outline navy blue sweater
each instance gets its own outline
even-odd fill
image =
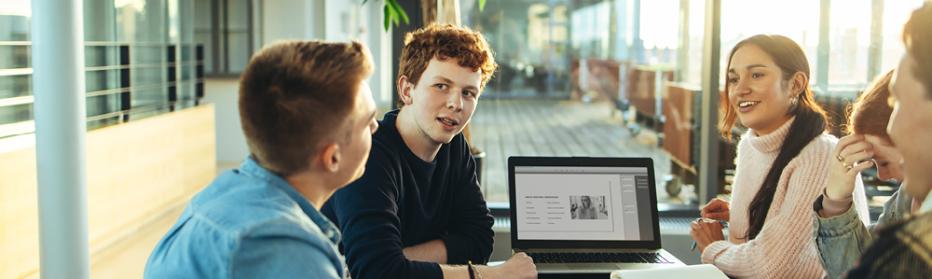
[[[493,238],[492,218],[480,190],[476,175],[476,165],[462,134],[456,135],[449,144],[443,144],[433,162],[425,162],[419,158],[406,146],[396,128],[397,110],[386,113],[373,137],[372,147],[364,175],[358,180],[340,190],[324,205],[322,212],[338,225],[343,233],[342,247],[353,278],[442,278],[440,267],[435,263],[408,260],[403,253],[404,248],[440,238],[446,244],[448,264],[465,264],[469,259],[474,263],[485,263],[491,254]]]

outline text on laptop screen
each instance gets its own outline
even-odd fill
[[[516,200],[515,204],[517,227],[517,240],[645,241],[653,240],[653,224],[650,201],[650,188],[647,167],[595,167],[541,166],[516,166],[514,172]]]

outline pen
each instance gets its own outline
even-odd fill
[[[723,228],[727,226],[727,223],[722,221],[715,220],[702,218],[697,218],[695,222],[703,221],[710,222],[717,222],[723,226]],[[694,252],[697,247],[697,242],[695,241],[693,241],[691,245],[691,246],[690,250]]]

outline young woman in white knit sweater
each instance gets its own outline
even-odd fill
[[[714,265],[730,276],[744,278],[822,278],[824,273],[813,236],[811,215],[813,202],[825,187],[829,164],[837,163],[831,153],[838,139],[824,132],[828,125],[824,110],[815,102],[809,84],[809,64],[802,49],[790,39],[777,35],[757,35],[739,42],[732,50],[728,58],[726,96],[722,103],[723,114],[722,133],[729,140],[736,120],[749,129],[741,138],[738,144],[737,169],[730,203],[719,199],[712,201],[701,210],[703,217],[729,222],[729,236],[727,240],[723,237],[721,225],[717,222],[693,222],[691,234],[702,252],[702,261]],[[855,203],[863,221],[868,220],[866,201],[862,191]]]

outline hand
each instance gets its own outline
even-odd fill
[[[708,245],[716,241],[724,240],[724,236],[722,231],[723,227],[720,222],[708,222],[701,219],[692,222],[690,234],[695,241],[701,254]]]
[[[730,207],[729,202],[719,198],[715,198],[705,205],[701,210],[701,217],[706,218],[722,221],[726,221],[726,222],[730,220]]]
[[[513,256],[501,265],[493,267],[489,267],[486,269],[480,269],[480,275],[484,278],[496,279],[499,278],[537,278],[536,266],[533,262],[533,259],[525,253],[521,252],[513,255]]]
[[[874,163],[870,160],[874,156],[873,149],[873,145],[867,141],[864,136],[853,134],[841,138],[832,153],[833,160],[830,164],[829,169],[828,183],[825,192],[826,198],[833,200],[844,200],[852,196],[854,189],[857,176],[862,171],[872,167]]]

